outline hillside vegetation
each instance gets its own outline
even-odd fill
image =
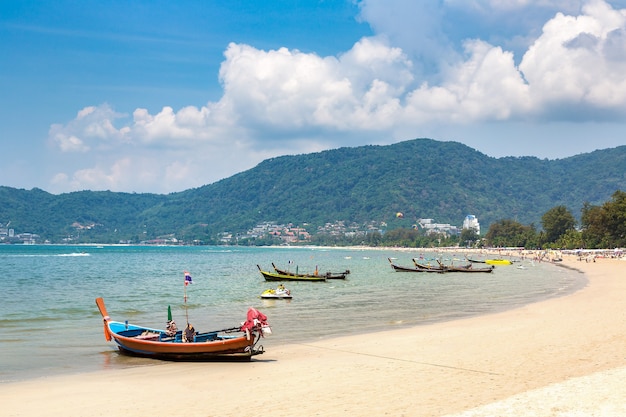
[[[92,242],[115,243],[121,240],[140,241],[168,235],[187,241],[194,239],[210,242],[221,232],[243,232],[262,222],[291,223],[305,226],[311,231],[328,222],[387,222],[389,228],[410,227],[420,218],[433,218],[436,222],[460,225],[467,214],[476,214],[485,232],[491,223],[505,218],[540,227],[542,215],[554,206],[565,206],[579,218],[584,203],[602,204],[618,189],[626,190],[626,146],[555,160],[521,157],[492,158],[459,143],[416,139],[391,145],[343,148],[310,154],[272,158],[247,171],[205,186],[167,195],[85,191],[53,195],[39,189],[28,190],[0,187],[0,221],[19,232],[32,232],[55,243],[68,236]],[[404,214],[403,220],[395,217],[397,211]]]

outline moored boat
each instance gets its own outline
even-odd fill
[[[471,263],[469,266],[454,266],[450,265],[444,266],[445,272],[471,273],[490,273],[494,271],[495,266],[492,265],[487,267],[474,268]]]
[[[493,272],[494,267],[492,266],[484,268],[474,268],[471,264],[458,266],[444,265],[438,260],[439,266],[435,266],[422,264],[413,259],[414,267],[408,267],[396,265],[389,257],[388,259],[392,267],[395,271],[402,272],[427,272],[446,273],[450,272],[485,273]]]
[[[473,263],[485,263],[485,260],[473,259],[469,258],[466,256],[467,261]]]
[[[429,272],[442,273],[445,271],[438,269],[423,268],[416,265],[417,266],[411,267],[403,266],[395,264],[389,257],[388,260],[393,270],[397,272],[424,272],[428,273]]]
[[[472,263],[467,264],[463,265],[445,265],[439,261],[438,262],[441,268],[445,270],[445,272],[449,272],[472,273],[490,273],[494,270],[495,266],[491,265],[492,266],[484,267],[474,268]]]
[[[266,271],[262,269],[258,264],[257,266],[260,272],[266,281],[309,281],[311,282],[326,281],[327,277],[324,275],[307,275],[283,274],[275,272]]]
[[[511,265],[512,263],[512,261],[505,259],[486,259],[485,262],[486,264],[491,265]]]
[[[291,291],[285,287],[281,284],[275,289],[268,289],[263,292],[260,297],[263,299],[292,299]]]
[[[95,300],[104,322],[104,334],[107,341],[115,341],[121,353],[136,356],[167,360],[189,361],[237,359],[242,360],[250,360],[252,356],[264,353],[263,346],[257,346],[260,339],[265,334],[271,333],[266,316],[254,308],[248,310],[247,319],[242,325],[225,329],[199,333],[188,323],[186,328],[182,331],[178,330],[172,320],[168,320],[168,328],[163,330],[122,322],[111,320],[106,309],[103,298],[99,297]]]
[[[321,275],[325,276],[327,280],[328,279],[345,279],[350,272],[350,270],[346,270],[342,272],[334,272],[328,271],[325,273],[319,274],[316,267],[316,272],[312,274],[301,273],[288,271],[283,269],[279,269],[273,262],[272,266],[275,272],[279,274],[286,275],[300,276],[307,277],[315,277]]]
[[[445,272],[445,268],[444,268],[442,263],[438,260],[437,261],[438,265],[436,266],[429,263],[428,264],[424,264],[419,262],[414,258],[412,260],[414,264],[417,268],[420,268],[429,270],[433,270],[441,272]]]

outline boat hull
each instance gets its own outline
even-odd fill
[[[446,272],[470,273],[491,273],[494,269],[493,265],[492,267],[482,268],[478,268],[468,267],[470,268],[462,267],[448,267],[446,268]]]
[[[176,337],[168,339],[161,333],[157,333],[152,329],[131,325],[126,329],[126,323],[108,321],[108,326],[112,338],[118,346],[120,352],[129,355],[166,360],[189,361],[215,360],[228,358],[246,360],[257,354],[264,352],[253,348],[258,338],[253,333],[249,335],[244,334],[238,336],[228,337],[214,335],[215,339],[211,340],[206,336],[201,341],[185,343],[176,341]],[[142,339],[141,336],[131,336],[138,332],[153,335]]]
[[[326,276],[324,275],[314,276],[316,275],[293,275],[281,274],[274,272],[264,271],[257,265],[260,272],[266,281],[304,281],[315,282],[326,281]]]
[[[513,263],[509,260],[503,259],[489,259],[485,260],[485,263],[489,265],[510,265]]]
[[[450,272],[467,273],[488,273],[492,272],[494,267],[492,266],[485,268],[473,268],[471,265],[467,266],[461,266],[457,267],[451,266],[447,266],[440,264],[440,266],[438,267],[420,264],[413,260],[415,267],[410,267],[400,266],[393,263],[391,259],[388,259],[392,268],[394,271],[401,272],[423,272],[446,273]]]
[[[388,260],[393,270],[397,272],[421,272],[430,273],[428,272],[437,273],[443,273],[444,271],[439,269],[425,268],[416,265],[415,267],[411,267],[401,266],[394,263],[393,262],[389,257]]]
[[[292,296],[290,291],[285,289],[283,290],[278,290],[271,289],[264,291],[260,296],[260,298],[265,299],[292,299]]]
[[[184,341],[184,332],[173,329],[171,333],[166,330],[157,329],[131,324],[127,322],[112,321],[108,315],[102,298],[97,298],[96,302],[103,318],[105,339],[116,343],[120,353],[135,356],[166,360],[187,361],[232,360],[249,360],[252,356],[264,353],[263,346],[256,347],[257,343],[264,334],[270,334],[271,330],[266,321],[267,317],[253,308],[249,309],[247,319],[241,326],[225,329],[202,333],[191,332],[187,337],[188,341]]]
[[[350,274],[350,270],[346,270],[343,272],[333,272],[329,271],[323,274],[301,274],[292,272],[277,268],[274,263],[272,263],[275,273],[285,276],[308,277],[315,277],[322,276],[328,279],[346,279],[348,274]]]
[[[292,299],[292,296],[290,295],[261,295],[260,297],[263,299]]]

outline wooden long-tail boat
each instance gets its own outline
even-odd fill
[[[479,268],[474,268],[472,264],[462,265],[458,266],[450,265],[445,265],[438,261],[441,267],[447,272],[475,273],[490,273],[494,270],[494,266],[485,267]]]
[[[103,299],[99,297],[95,300],[104,322],[104,334],[107,341],[113,340],[118,346],[120,352],[129,355],[168,360],[188,361],[217,360],[250,360],[252,356],[264,353],[263,346],[257,346],[260,339],[265,334],[270,334],[271,330],[267,322],[267,317],[254,308],[249,309],[246,322],[239,326],[220,330],[198,333],[189,324],[182,332],[170,326],[172,321],[168,321],[168,330],[162,330],[111,320],[107,312]]]
[[[324,275],[311,275],[309,274],[305,275],[283,274],[275,272],[266,271],[262,269],[258,264],[257,267],[262,275],[266,281],[307,281],[311,282],[326,281],[327,277]]]
[[[469,258],[466,256],[465,255],[466,260],[471,263],[485,263],[485,260],[473,259]]]
[[[273,262],[272,266],[277,274],[293,276],[310,277],[315,277],[320,275],[325,276],[326,279],[344,279],[350,274],[350,270],[346,270],[342,272],[334,272],[328,271],[322,274],[310,274],[293,272],[278,268]]]
[[[413,259],[413,262],[416,268],[421,268],[433,271],[442,272],[455,272],[478,273],[489,273],[493,271],[493,266],[485,268],[474,268],[471,263],[464,265],[444,265],[441,261],[437,260],[438,266],[429,265],[422,264]]]
[[[424,264],[417,262],[415,258],[412,259],[412,260],[414,264],[417,268],[420,268],[429,270],[433,270],[441,272],[445,272],[446,270],[442,263],[438,261],[437,260],[438,264],[437,266],[429,264]]]
[[[388,260],[393,270],[397,272],[426,272],[426,273],[430,272],[441,273],[445,272],[445,271],[437,269],[424,268],[417,266],[412,267],[402,266],[395,264],[389,257]]]

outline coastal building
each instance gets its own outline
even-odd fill
[[[467,215],[464,220],[463,223],[462,229],[473,229],[475,230],[477,235],[480,235],[480,225],[476,216],[472,215]]]
[[[433,219],[426,219],[422,218],[418,220],[418,225],[424,230],[427,235],[437,234],[454,235],[458,235],[459,233],[458,227],[449,224],[435,223]]]

